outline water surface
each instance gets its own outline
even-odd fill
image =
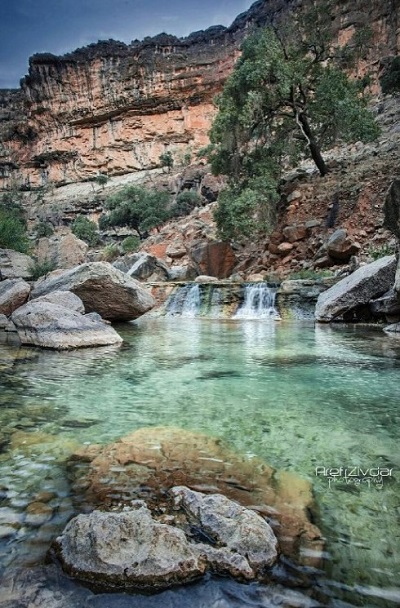
[[[0,557],[3,567],[41,563],[50,541],[72,514],[70,491],[64,467],[65,458],[78,444],[107,443],[144,426],[176,426],[221,437],[236,451],[261,457],[270,465],[295,472],[313,482],[319,511],[317,522],[327,540],[324,593],[332,595],[332,605],[393,606],[399,602],[399,469],[400,341],[388,338],[381,331],[262,320],[218,320],[167,317],[159,319],[147,319],[117,327],[125,341],[123,348],[107,347],[62,353],[0,345],[0,422],[1,467],[0,496]],[[366,482],[360,472],[354,482],[330,481],[321,472],[326,467],[393,469],[382,483]],[[53,494],[47,504],[53,509],[48,521],[39,525],[27,517],[27,508],[44,491]]]

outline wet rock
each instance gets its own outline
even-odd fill
[[[215,242],[201,243],[192,246],[189,252],[189,255],[194,264],[199,275],[208,275],[222,279],[230,276],[237,262],[235,254],[230,244],[226,242],[216,241]]]
[[[31,297],[36,298],[54,291],[72,291],[81,299],[87,312],[98,312],[104,319],[115,320],[133,320],[152,308],[155,303],[150,293],[138,282],[106,262],[94,262],[81,265],[55,276],[51,276],[36,283]]]
[[[70,521],[63,533],[55,542],[55,547],[66,572],[82,580],[107,588],[130,588],[156,591],[176,584],[190,582],[204,573],[206,565],[196,548],[188,542],[182,530],[154,521],[149,510],[143,502],[138,502],[129,510],[118,513],[94,511],[88,515],[80,515]]]
[[[90,315],[84,315],[59,305],[43,301],[33,300],[13,313],[11,318],[17,329],[19,338],[22,344],[30,344],[47,348],[64,349],[115,344],[122,344],[122,339],[113,328],[97,318],[93,319]]]
[[[360,249],[360,245],[352,240],[348,235],[346,229],[338,229],[330,236],[327,242],[326,247],[327,252],[330,257],[337,261],[346,262],[350,260],[351,256],[357,254]]]
[[[13,312],[27,301],[30,291],[30,287],[28,283],[22,279],[7,279],[0,282],[0,314],[10,316]]]
[[[50,261],[57,268],[67,269],[82,264],[85,260],[88,249],[88,244],[79,239],[72,232],[62,235],[55,235],[49,238],[40,238],[36,250],[36,256],[40,264],[46,261]]]
[[[167,492],[174,486],[185,486],[195,491],[221,494],[245,507],[273,510],[277,525],[273,528],[282,551],[295,559],[303,560],[302,549],[313,549],[316,553],[321,551],[323,544],[319,531],[309,520],[309,514],[314,505],[310,483],[288,473],[284,482],[294,488],[289,500],[278,473],[264,462],[256,458],[250,460],[229,450],[220,440],[203,435],[171,427],[167,428],[143,428],[107,446],[88,446],[76,452],[69,461],[69,468],[74,487],[77,509],[82,502],[90,508],[100,507],[110,509],[121,504],[130,505],[131,500],[144,499],[150,508],[168,512],[170,505]],[[304,556],[304,563],[318,565],[320,561]]]
[[[246,578],[262,577],[268,567],[272,565],[277,559],[277,540],[269,524],[259,515],[254,511],[247,509],[219,494],[206,495],[200,492],[191,490],[185,487],[177,487],[170,490],[175,499],[175,504],[182,507],[187,514],[214,540],[219,547],[223,547],[223,552],[241,556],[247,561],[252,573],[248,575],[248,567],[245,568]]]
[[[327,322],[335,320],[343,320],[344,316],[352,311],[356,311],[359,306],[366,305],[373,299],[380,296],[389,290],[392,286],[394,281],[396,265],[396,261],[395,256],[386,256],[370,264],[361,267],[353,273],[340,281],[319,296],[316,307],[315,313],[315,317],[317,321]]]
[[[11,279],[20,278],[27,279],[31,278],[31,269],[33,265],[33,259],[29,256],[11,249],[0,249],[0,278],[5,279]]]
[[[53,509],[47,504],[43,502],[34,502],[29,504],[26,510],[25,524],[32,526],[37,527],[41,526],[46,523],[52,518],[53,514]]]
[[[400,323],[394,323],[396,324],[392,324],[384,328],[384,331],[390,334],[396,335],[398,334],[400,338]]]
[[[8,322],[8,318],[3,314],[0,314],[0,330],[2,330],[6,328]]]

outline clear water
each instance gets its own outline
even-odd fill
[[[107,347],[61,353],[0,345],[0,442],[11,435],[13,446],[2,443],[0,490],[0,563],[5,567],[40,563],[51,539],[71,515],[70,492],[64,468],[65,457],[80,443],[108,443],[140,427],[167,425],[194,430],[221,437],[237,452],[256,454],[275,467],[293,471],[313,482],[320,513],[319,524],[327,540],[326,588],[332,595],[332,605],[393,606],[400,604],[399,577],[399,499],[400,343],[378,331],[269,321],[168,318],[148,319],[118,327],[126,342],[122,348]],[[392,474],[382,485],[330,483],[316,472],[316,467],[348,467],[392,467]],[[54,493],[49,505],[54,508],[51,520],[40,527],[26,523],[25,508],[43,490]],[[255,605],[244,599],[241,606]]]

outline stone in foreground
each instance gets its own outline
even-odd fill
[[[346,316],[359,307],[368,304],[372,299],[377,298],[385,293],[392,287],[395,278],[396,264],[396,260],[394,255],[384,257],[370,264],[363,266],[347,277],[338,282],[332,287],[320,295],[316,304],[315,315],[316,320],[322,322],[328,322],[336,320],[347,320]]]
[[[63,533],[55,542],[55,549],[67,573],[81,580],[106,589],[130,589],[155,591],[179,584],[190,582],[209,571],[232,576],[241,580],[264,580],[269,569],[277,560],[277,540],[268,523],[259,515],[219,494],[206,495],[183,487],[172,488],[171,493],[175,498],[175,504],[168,519],[169,523],[161,523],[155,519],[143,501],[135,501],[121,512],[106,512],[94,511],[88,515],[80,515],[70,521]]]
[[[250,579],[261,578],[265,575],[266,571],[277,559],[277,540],[269,524],[256,512],[246,508],[220,494],[206,495],[200,492],[194,491],[183,486],[174,488],[170,491],[175,498],[175,504],[181,506],[191,519],[220,547],[216,555],[204,544],[203,549],[207,558],[216,571]],[[239,569],[237,559],[240,555],[243,566]]]
[[[71,348],[108,345],[122,343],[122,339],[113,328],[101,320],[90,315],[83,315],[76,311],[51,302],[32,300],[14,312],[11,318],[17,329],[21,343],[62,350]]]
[[[37,282],[32,293],[32,299],[57,290],[70,291],[77,295],[83,302],[86,312],[98,312],[104,319],[113,320],[122,320],[126,321],[136,319],[154,306],[155,302],[150,293],[137,281],[105,262],[94,262],[80,265],[72,269]]]
[[[7,316],[11,315],[14,311],[25,303],[28,298],[30,291],[30,287],[28,283],[22,279],[7,279],[0,282],[0,314],[3,314]]]
[[[144,500],[153,512],[169,512],[171,501],[168,497],[171,488],[184,486],[195,492],[223,495],[243,507],[272,518],[271,526],[278,539],[280,550],[286,556],[306,566],[320,567],[324,543],[319,530],[309,519],[314,503],[310,483],[288,472],[274,470],[263,461],[256,458],[249,459],[228,449],[219,439],[173,427],[153,427],[140,429],[108,445],[88,445],[79,450],[71,457],[68,466],[77,508],[112,510],[123,505],[130,506],[132,500]],[[230,556],[230,565],[226,564],[225,573],[234,567]],[[248,563],[242,568],[252,569]],[[220,552],[215,558],[222,559]],[[213,534],[209,525],[209,536]]]
[[[131,588],[156,591],[177,584],[190,582],[205,573],[205,562],[200,556],[195,546],[190,545],[183,531],[168,525],[158,523],[153,519],[149,510],[143,502],[139,501],[130,510],[117,513],[95,511],[88,515],[80,515],[70,521],[63,533],[55,542],[56,550],[66,571],[79,579],[105,588]]]

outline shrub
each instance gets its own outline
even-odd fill
[[[71,229],[74,235],[78,238],[87,242],[90,246],[94,246],[98,243],[99,239],[97,228],[95,223],[84,216],[78,215],[72,224]]]
[[[52,225],[50,223],[43,220],[39,220],[35,225],[33,229],[36,235],[36,238],[50,237],[54,234],[54,230]]]
[[[97,184],[103,188],[108,181],[109,179],[108,175],[101,173],[99,173],[99,174],[95,176],[94,180]]]
[[[21,205],[14,199],[13,193],[5,193],[0,201],[0,248],[7,248],[26,253],[29,248],[29,243],[26,231],[26,223]]]
[[[373,259],[374,261],[383,257],[391,255],[395,253],[395,249],[394,246],[387,243],[377,247],[370,246],[368,250],[368,253],[369,257]]]
[[[199,206],[203,203],[203,199],[201,195],[197,192],[192,190],[184,190],[177,195],[176,201],[171,210],[172,215],[176,217],[188,215],[195,207]]]
[[[111,262],[115,260],[115,259],[119,257],[120,253],[119,247],[115,244],[110,244],[103,248],[102,253],[101,251],[103,260],[107,262]]]
[[[33,280],[36,280],[54,270],[56,266],[55,263],[49,260],[45,260],[41,262],[36,261],[31,264],[29,268],[30,273]]]
[[[380,80],[381,87],[384,94],[388,94],[398,92],[400,92],[400,56],[390,58],[388,65],[385,68]]]
[[[167,167],[168,171],[170,171],[174,164],[174,162],[172,154],[170,151],[168,151],[163,153],[159,156],[159,160],[160,162],[162,167]]]
[[[307,279],[312,280],[317,280],[325,278],[329,278],[334,276],[334,272],[328,270],[304,269],[290,274],[288,278],[291,280],[303,280]]]
[[[137,251],[140,245],[140,241],[139,237],[135,236],[128,236],[122,241],[121,246],[124,253],[129,253]]]

